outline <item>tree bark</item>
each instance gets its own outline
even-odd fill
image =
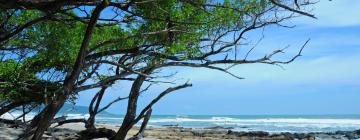
[[[127,111],[122,124],[120,128],[116,134],[112,139],[115,140],[123,140],[125,139],[128,132],[132,127],[134,125],[134,121],[136,117],[136,113],[138,97],[140,93],[140,89],[143,83],[146,78],[144,75],[139,75],[133,83],[130,93],[128,102]],[[150,71],[146,72],[143,73],[147,74],[151,72]]]
[[[79,76],[87,53],[87,51],[92,34],[93,30],[102,10],[108,5],[108,1],[104,0],[100,5],[96,6],[86,30],[78,55],[70,75],[66,77],[64,81],[63,92],[57,95],[57,97],[48,105],[45,108],[42,112],[37,115],[31,123],[30,128],[28,128],[26,132],[21,139],[26,139],[39,140],[41,139],[44,132],[51,124],[51,120],[53,119],[56,114],[64,104],[67,98],[73,91],[75,83]]]
[[[180,89],[188,87],[193,85],[188,83],[167,89],[161,93],[149,104],[141,111],[139,116],[137,117],[136,118],[137,103],[140,92],[140,89],[143,83],[146,79],[146,76],[154,70],[152,67],[144,72],[145,75],[138,75],[138,76],[133,83],[132,86],[129,97],[128,104],[127,112],[125,116],[122,124],[120,128],[116,134],[112,139],[113,140],[123,140],[125,139],[128,132],[140,119],[144,117],[146,113],[150,113],[146,111],[150,111],[151,107],[163,97],[169,93]]]
[[[89,115],[90,115],[85,125],[86,128],[89,129],[95,129],[95,118],[98,112],[99,107],[104,94],[107,87],[102,87],[102,88],[94,97],[89,106]],[[93,105],[96,100],[95,108]]]
[[[152,111],[151,107],[146,113],[143,120],[142,124],[138,132],[135,136],[137,139],[143,138],[144,137],[144,133],[148,122],[151,116]]]
[[[35,140],[39,140],[41,139],[44,132],[50,125],[52,120],[56,114],[58,112],[65,102],[67,96],[59,96],[59,98],[55,101],[52,102],[48,105],[37,115],[35,117],[31,122],[30,126],[29,127],[26,131],[26,133],[19,139],[23,139],[25,140],[30,139]]]

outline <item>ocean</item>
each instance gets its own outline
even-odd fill
[[[264,131],[272,133],[289,132],[296,132],[300,133],[313,132],[324,132],[347,131],[360,130],[360,115],[152,115],[148,125],[157,127],[172,126],[176,126],[188,128],[199,128],[222,127],[231,129],[234,131]],[[123,115],[116,115],[108,113],[100,114],[96,117],[96,123],[119,126],[123,119]],[[81,118],[87,118],[89,115],[85,113],[70,113],[66,115],[68,119]],[[14,118],[18,113],[14,112],[12,115],[6,114],[1,117],[6,118]],[[31,113],[25,118],[30,119],[36,114]],[[140,126],[140,123],[136,124]]]
[[[161,127],[164,126],[176,126],[188,128],[200,128],[219,127],[223,127],[230,128],[235,131],[266,131],[271,133],[290,132],[324,132],[347,131],[351,131],[360,129],[360,115],[153,115],[149,121],[148,125]],[[120,125],[123,118],[124,117],[120,116],[101,115],[97,117],[97,123],[115,125],[113,124]],[[87,117],[86,115],[78,114],[70,117],[76,118]]]

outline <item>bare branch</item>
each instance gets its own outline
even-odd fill
[[[306,12],[301,11],[294,9],[282,4],[275,1],[276,0],[271,0],[269,1],[273,3],[273,4],[285,9],[299,14],[307,16],[312,18],[317,19],[315,16]],[[296,1],[296,5],[299,5],[297,3]]]
[[[154,99],[143,109],[135,120],[134,123],[136,123],[143,118],[145,113],[150,109],[151,109],[154,104],[155,104],[162,98],[166,95],[174,91],[188,87],[192,86],[192,84],[190,83],[187,83],[174,87],[169,88],[162,92]]]

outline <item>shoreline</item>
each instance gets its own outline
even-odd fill
[[[337,140],[360,139],[360,130],[350,131],[322,132],[296,133],[283,132],[281,133],[271,133],[263,131],[252,131],[248,132],[240,131],[234,131],[228,128],[221,127],[203,128],[186,128],[175,126],[148,126],[145,133],[143,140],[169,140],[167,139],[176,140],[209,140],[230,139],[228,140],[239,139],[247,140],[254,139],[260,139],[271,140],[269,139],[284,140],[300,139],[309,140]],[[57,139],[62,140],[67,140],[76,139],[80,137],[79,132],[85,129],[83,123],[71,123],[69,124],[65,124],[56,128],[52,127],[48,129],[45,133],[43,139],[48,140],[53,140]],[[0,123],[0,140],[12,140],[18,138],[16,137],[22,133],[22,128],[11,128],[9,124]],[[96,127],[101,128],[111,129],[116,131],[120,127],[113,125],[101,124],[97,124]],[[129,138],[138,132],[139,127],[135,127],[128,132],[128,138]],[[100,138],[96,140],[106,140],[106,138]]]

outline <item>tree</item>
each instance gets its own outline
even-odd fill
[[[155,103],[171,92],[191,86],[188,82],[181,85],[169,88],[162,92],[139,112],[137,108],[137,101],[144,88],[145,84],[169,82],[158,80],[165,76],[160,74],[161,70],[176,67],[206,68],[221,71],[239,79],[243,79],[228,70],[238,64],[250,64],[259,63],[275,65],[287,64],[299,57],[308,41],[306,41],[297,54],[287,60],[282,59],[276,60],[274,56],[284,52],[284,49],[276,50],[262,57],[249,59],[248,55],[254,50],[250,49],[242,56],[238,48],[246,46],[246,34],[251,31],[274,25],[288,27],[282,23],[300,14],[314,18],[314,15],[307,13],[304,9],[313,3],[306,0],[301,1],[263,0],[241,0],[237,1],[225,0],[221,2],[202,0],[170,0],[148,1],[135,0],[123,1],[96,0],[90,1],[62,1],[58,0],[46,1],[0,1],[2,20],[0,41],[2,54],[9,53],[16,56],[5,56],[2,61],[17,60],[20,64],[30,68],[31,73],[35,74],[35,79],[44,80],[58,85],[57,90],[51,92],[52,97],[45,107],[32,121],[23,137],[25,139],[40,139],[44,131],[49,127],[54,116],[68,99],[72,99],[78,92],[90,89],[101,88],[99,92],[91,103],[89,111],[92,117],[88,121],[88,128],[93,128],[93,123],[106,87],[112,86],[117,81],[125,80],[133,82],[128,97],[128,104],[125,117],[120,128],[113,139],[124,139],[128,131],[147,114]],[[50,78],[52,73],[57,73],[57,78]],[[47,78],[39,77],[41,73]]]

